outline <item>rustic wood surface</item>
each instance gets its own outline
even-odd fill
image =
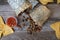
[[[16,32],[5,37],[1,37],[3,38],[0,40],[57,40],[55,33],[50,27],[49,25],[51,24],[48,22],[43,26],[43,30],[42,28],[41,32],[33,33],[32,35],[27,33],[28,32]]]
[[[46,26],[43,26],[43,30],[42,28],[41,32],[37,33],[35,33],[32,35],[28,34],[25,32],[18,32],[14,33],[2,38],[1,40],[57,40],[54,30],[51,29],[49,25],[50,25],[50,22],[48,22],[44,25]],[[0,17],[1,15],[4,19],[5,21],[7,17],[10,16],[15,16],[15,13],[13,9],[12,11],[12,8],[8,5],[0,5]],[[48,5],[49,7],[48,8],[53,11],[51,12],[54,13],[54,17],[53,15],[52,18],[60,18],[60,10],[59,12],[60,8],[59,5],[53,4]]]

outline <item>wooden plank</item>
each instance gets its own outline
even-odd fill
[[[29,40],[57,40],[55,33],[50,27],[50,25],[49,27],[50,23],[48,21],[44,26],[42,30],[43,30],[43,31],[35,33],[34,33],[31,35],[26,32],[21,32],[19,31],[14,33],[2,38],[2,40],[18,40],[16,39],[21,40],[23,39],[26,40],[24,39]]]
[[[5,5],[0,5],[0,11],[3,11],[1,12],[6,11],[4,12],[10,11],[8,12],[13,11],[14,11],[10,6],[9,4]]]
[[[60,5],[54,4],[48,4],[47,6],[51,11],[51,18],[55,18],[60,19]]]

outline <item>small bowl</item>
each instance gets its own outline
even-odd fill
[[[5,22],[8,26],[12,27],[17,26],[17,21],[16,17],[12,16],[8,16],[10,17],[7,17]],[[9,19],[11,20],[9,24],[8,25]],[[15,23],[14,25],[13,21],[14,19]],[[12,20],[12,18],[13,18],[13,19]],[[11,23],[12,23],[12,24],[11,25]]]

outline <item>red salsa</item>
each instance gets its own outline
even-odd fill
[[[17,25],[17,22],[16,18],[13,17],[9,17],[6,22],[8,26],[9,25],[11,27],[13,27]]]

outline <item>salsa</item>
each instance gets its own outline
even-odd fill
[[[16,18],[13,17],[9,17],[7,20],[6,24],[10,26],[11,27],[13,27],[17,25],[17,22]]]

